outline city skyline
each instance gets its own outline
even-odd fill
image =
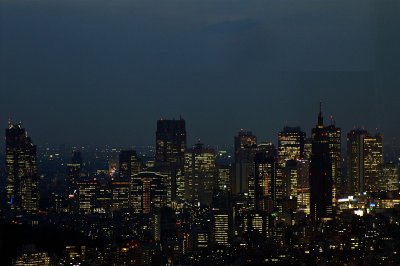
[[[305,132],[307,138],[311,138],[311,133],[313,126],[313,122],[310,118],[307,122],[311,127],[305,127],[299,124],[283,124],[274,131],[264,132],[259,132],[252,129],[253,128],[240,127],[233,131],[228,135],[222,137],[223,141],[221,142],[214,142],[201,136],[198,136],[190,130],[190,125],[195,124],[182,115],[169,117],[163,116],[152,121],[153,125],[149,131],[150,132],[156,132],[157,127],[154,123],[154,121],[169,119],[178,121],[183,118],[188,126],[186,126],[187,129],[188,147],[194,146],[200,140],[209,146],[216,147],[229,147],[233,152],[234,144],[234,135],[240,131],[248,131],[254,133],[260,142],[271,142],[276,145],[278,144],[278,133],[286,128],[299,128]],[[104,146],[119,147],[119,148],[124,147],[156,146],[156,142],[154,141],[155,133],[151,135],[149,133],[147,138],[152,140],[150,142],[142,143],[135,143],[135,141],[127,142],[115,140],[108,142],[79,141],[71,142],[67,140],[69,138],[64,136],[59,138],[59,141],[51,142],[31,130],[36,127],[29,121],[14,120],[10,118],[8,118],[6,124],[10,122],[16,123],[20,123],[25,127],[30,128],[30,134],[33,134],[37,144],[43,146],[48,145],[56,147],[61,144],[65,144],[71,146],[83,146],[100,147]],[[354,126],[347,129],[342,126],[333,115],[328,115],[324,110],[324,103],[320,102],[325,120],[327,125],[335,125],[341,127],[344,133],[359,129],[369,131],[372,135],[379,134],[383,135],[385,139],[385,145],[398,146],[400,145],[400,139],[396,138],[389,139],[386,135],[393,135],[378,128],[371,128],[363,126]],[[346,141],[346,136],[342,134],[341,139],[342,143]],[[314,110],[314,115],[318,114],[318,112]],[[208,132],[205,136],[211,136]]]

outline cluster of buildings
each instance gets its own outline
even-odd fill
[[[372,135],[364,129],[352,129],[347,135],[347,151],[343,153],[341,129],[333,123],[326,125],[320,109],[316,125],[309,136],[299,127],[285,127],[278,135],[278,147],[270,142],[259,142],[252,132],[241,130],[234,139],[234,160],[218,161],[218,152],[198,141],[192,148],[187,147],[186,124],[182,118],[170,120],[162,119],[157,121],[156,143],[154,159],[143,160],[134,149],[120,150],[117,157],[109,158],[109,170],[86,171],[81,151],[75,149],[68,161],[64,163],[65,178],[59,191],[47,191],[46,202],[40,207],[40,174],[37,169],[36,148],[21,125],[10,123],[6,131],[6,182],[2,212],[2,220],[14,223],[28,222],[33,225],[50,224],[69,228],[82,233],[98,244],[89,243],[76,247],[74,254],[66,247],[61,256],[40,252],[20,252],[13,262],[42,259],[47,262],[51,259],[64,262],[124,265],[153,264],[180,265],[203,264],[209,262],[240,264],[289,262],[303,264],[328,262],[350,264],[361,259],[365,262],[385,261],[398,263],[399,241],[394,234],[400,231],[400,199],[398,162],[385,162],[383,154],[383,135]]]

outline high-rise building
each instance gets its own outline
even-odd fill
[[[373,136],[366,136],[364,139],[364,151],[363,149],[364,155],[364,168],[363,166],[364,174],[364,191],[371,192],[375,192],[380,190],[379,177],[383,162],[383,136],[380,134]]]
[[[118,211],[116,210],[126,209],[130,208],[130,193],[131,187],[132,185],[130,180],[111,180],[111,184],[112,204],[112,211]]]
[[[307,160],[298,160],[297,163],[297,201],[298,210],[302,211],[308,214],[310,213],[310,195],[309,174],[309,161]]]
[[[378,183],[381,191],[395,191],[399,189],[400,188],[399,177],[399,173],[398,164],[397,166],[394,162],[383,163],[381,169]]]
[[[218,170],[218,178],[217,182],[218,184],[218,188],[225,191],[229,191],[232,189],[230,188],[231,182],[231,166],[219,165],[217,166]]]
[[[155,164],[158,172],[168,173],[165,183],[167,194],[167,202],[170,202],[174,200],[182,200],[184,196],[184,174],[185,152],[187,147],[186,140],[186,128],[184,119],[180,117],[179,121],[174,119],[170,120],[162,119],[157,121],[156,144]]]
[[[379,134],[372,136],[365,130],[356,129],[351,131],[347,135],[347,149],[348,171],[348,192],[351,194],[379,191],[380,187],[379,180],[380,171],[383,161],[383,137]]]
[[[283,131],[278,134],[278,159],[279,163],[283,168],[287,160],[298,160],[304,158],[304,145],[306,137],[305,132],[301,131],[300,127],[284,127]]]
[[[78,183],[82,181],[82,156],[80,151],[73,151],[70,161],[67,165],[66,186],[67,201],[70,212],[75,212],[79,209],[79,202],[78,195],[79,187]]]
[[[231,244],[232,240],[232,231],[233,225],[232,216],[228,209],[213,209],[212,212],[212,240],[214,245],[217,246],[228,246]]]
[[[254,163],[254,173],[250,176],[249,181],[249,191],[250,207],[256,210],[265,210],[272,211],[277,208],[279,209],[281,206],[281,201],[282,197],[278,194],[277,183],[277,163],[276,158],[267,154],[263,152],[255,154]]]
[[[140,172],[141,168],[141,162],[137,155],[136,151],[132,150],[121,150],[119,154],[119,175],[120,179],[125,180],[131,180],[133,175],[134,175]]]
[[[329,146],[329,133],[328,128],[324,127],[321,107],[318,118],[318,123],[316,127],[312,129],[312,149],[309,174],[310,176],[310,211],[313,221],[317,221],[318,219],[331,217],[332,211],[332,188],[333,184],[332,177],[332,164]]]
[[[134,213],[139,213],[148,214],[152,212],[156,209],[160,209],[166,205],[166,193],[164,183],[166,176],[153,172],[139,172],[138,174],[134,175],[132,181],[131,202]]]
[[[233,176],[231,185],[232,193],[235,194],[241,194],[248,193],[249,189],[248,187],[249,181],[249,176],[253,173],[254,169],[254,156],[258,150],[257,143],[257,138],[249,131],[245,131],[241,130],[235,138],[234,140],[235,148],[235,160],[233,168]]]
[[[329,151],[331,160],[332,176],[332,189],[333,203],[335,203],[338,198],[343,195],[342,182],[342,167],[341,144],[341,129],[336,127],[333,123],[332,125],[327,126],[326,129],[328,135],[329,143]]]
[[[32,142],[31,138],[27,134],[21,123],[15,124],[9,122],[6,132],[6,198],[8,203],[12,209],[18,210],[29,213],[34,213],[38,211],[38,203],[39,199],[38,188],[38,180],[36,156],[36,147]]]
[[[67,195],[69,195],[72,197],[76,194],[77,186],[77,182],[80,181],[82,172],[82,157],[81,152],[77,151],[73,151],[71,158],[70,163],[67,164]]]
[[[285,164],[284,173],[283,171],[284,176],[283,181],[284,179],[285,187],[285,197],[290,198],[297,198],[298,188],[298,165],[297,160],[287,160]]]
[[[364,173],[363,175],[364,169],[364,154],[363,149],[364,143],[364,139],[368,134],[367,130],[356,129],[351,131],[347,134],[347,163],[348,173],[347,178],[348,194],[354,194],[358,193],[363,192],[364,188],[363,189],[364,181]]]
[[[215,189],[217,184],[216,179],[217,175],[217,171],[216,167],[214,150],[206,147],[204,147],[202,143],[198,142],[193,148],[187,150],[186,154],[185,165],[185,199],[193,203],[197,204],[199,203],[207,205],[211,203],[213,193],[213,189]]]
[[[99,184],[96,180],[92,179],[85,179],[87,180],[82,180],[77,182],[78,192],[77,196],[78,200],[79,212],[84,214],[88,214],[92,213],[95,207],[96,207],[97,191]]]

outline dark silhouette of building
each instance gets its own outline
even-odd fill
[[[248,181],[249,183],[249,177],[254,171],[253,165],[254,161],[254,157],[258,149],[257,144],[257,140],[256,136],[249,131],[243,131],[242,129],[234,139],[235,156],[235,160],[233,170],[233,176],[231,184],[232,194],[243,194],[249,192]]]
[[[177,199],[183,199],[184,187],[183,175],[186,146],[186,133],[185,120],[181,117],[178,121],[174,119],[170,120],[162,119],[157,121],[156,142],[156,146],[155,165],[158,172],[167,173],[168,175],[168,179],[165,183],[168,195],[167,196],[167,201],[170,202]]]
[[[281,205],[281,199],[278,194],[277,181],[277,161],[275,157],[268,154],[264,152],[260,152],[255,155],[254,160],[254,172],[251,176],[249,180],[249,191],[250,205],[253,209],[258,210],[265,210],[270,212],[277,208]]]
[[[312,149],[310,167],[310,211],[313,221],[316,221],[322,218],[327,218],[331,216],[332,212],[332,163],[330,155],[329,142],[329,133],[328,128],[324,127],[321,106],[318,118],[318,123],[316,127],[312,129]]]
[[[38,180],[36,156],[36,147],[32,142],[31,138],[27,134],[21,123],[14,124],[10,120],[6,131],[6,199],[11,209],[17,210],[28,213],[34,213],[38,211],[38,203],[39,199],[38,190]]]
[[[125,180],[131,180],[133,175],[134,175],[140,172],[141,168],[141,162],[137,155],[136,151],[132,150],[122,150],[119,155],[119,178]]]

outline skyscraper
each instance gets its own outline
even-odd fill
[[[142,213],[147,214],[155,210],[155,208],[160,209],[166,205],[166,193],[164,184],[165,176],[159,174],[154,172],[149,172],[145,171],[134,175],[132,181],[131,200],[132,208],[135,213]]]
[[[127,180],[131,180],[132,176],[140,172],[141,168],[141,162],[137,155],[136,151],[132,150],[121,150],[119,154],[119,175],[120,179]]]
[[[164,173],[168,173],[168,177],[165,183],[167,194],[167,201],[170,202],[177,199],[183,199],[184,187],[183,174],[184,167],[186,146],[186,133],[185,120],[181,117],[178,121],[174,119],[170,120],[162,119],[157,121],[156,142],[156,149],[155,162],[157,171]]]
[[[79,187],[78,183],[82,181],[81,179],[82,175],[82,156],[80,151],[73,151],[70,162],[67,165],[66,187],[66,191],[68,202],[67,200],[70,211],[76,212],[78,209],[82,209],[79,207],[80,201],[78,193],[79,191]]]
[[[379,178],[381,166],[383,162],[383,137],[379,134],[372,136],[365,130],[356,129],[349,132],[347,136],[348,184],[348,192],[351,194],[366,192],[372,192],[380,190]]]
[[[329,147],[329,133],[328,128],[324,127],[322,113],[320,109],[317,126],[312,129],[312,150],[310,166],[310,211],[313,221],[316,221],[321,218],[328,218],[332,213],[332,188],[333,184],[332,177],[332,164]]]
[[[298,160],[304,158],[304,147],[306,136],[305,132],[301,131],[301,127],[284,127],[283,131],[278,134],[278,153],[279,165],[284,166],[287,160]]]
[[[364,139],[364,150],[363,148],[364,156],[364,191],[371,192],[375,192],[380,190],[379,177],[383,162],[383,137],[381,134],[377,134],[374,136],[367,135]]]
[[[332,176],[332,189],[333,203],[343,194],[342,185],[342,167],[341,144],[341,129],[336,127],[333,123],[332,125],[327,126],[326,129],[328,135],[329,147],[329,151],[331,160]]]
[[[254,156],[258,150],[257,145],[257,138],[249,131],[244,131],[242,129],[234,139],[235,153],[235,160],[233,168],[233,177],[231,187],[233,194],[239,194],[248,193],[249,176],[253,173],[254,169]]]
[[[277,163],[275,157],[271,156],[264,152],[260,152],[255,155],[254,162],[254,173],[250,176],[249,181],[249,191],[250,205],[253,209],[258,210],[266,210],[271,211],[275,208],[279,208],[281,205],[281,198],[278,194],[277,183]]]
[[[82,169],[82,157],[81,152],[77,151],[73,151],[70,162],[67,165],[67,194],[73,196],[75,191],[77,190],[77,182],[80,181]]]
[[[185,165],[185,196],[186,200],[196,204],[200,202],[202,204],[208,205],[211,203],[213,191],[217,186],[217,171],[216,167],[214,150],[204,147],[202,143],[198,142],[193,148],[189,149],[186,154]]]
[[[34,213],[38,211],[38,202],[39,198],[38,191],[38,179],[36,157],[36,147],[32,142],[31,138],[27,134],[21,123],[13,124],[10,121],[6,130],[6,175],[7,179],[6,186],[6,198],[8,203],[12,209],[18,210],[29,213]]]

